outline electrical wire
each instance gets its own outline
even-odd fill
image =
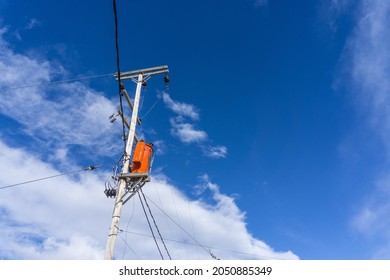
[[[160,237],[161,241],[163,244],[169,258],[172,260],[171,256],[169,252],[162,236],[155,220],[148,203],[147,202],[145,195],[142,190],[142,188],[140,188],[140,191],[144,199],[146,205],[148,209],[153,221],[157,231]]]
[[[117,9],[116,0],[113,0],[113,10],[114,14],[115,30],[115,42],[116,56],[116,60],[118,84],[118,88],[120,103],[120,109],[122,113],[124,112],[123,107],[123,100],[122,102],[123,97],[122,90],[123,90],[121,80],[120,62],[119,41],[118,19],[117,13]],[[126,145],[125,124],[122,118],[122,120],[122,129],[124,148],[124,154],[126,154]]]
[[[178,223],[172,218],[164,211],[155,203],[147,196],[145,195],[149,201],[153,203],[158,209],[172,221],[186,234],[202,248],[214,259],[217,259],[215,255],[210,252],[206,247],[199,242],[190,234]]]
[[[162,259],[163,261],[164,259],[164,258],[158,244],[152,228],[147,214],[145,209],[144,204],[139,193],[140,192],[137,192],[140,201],[146,218],[149,226],[149,228],[153,236],[153,238],[157,247],[158,250]]]
[[[20,86],[16,87],[6,88],[0,89],[0,91],[5,92],[3,91],[8,91],[20,89],[35,87],[47,86],[59,84],[63,83],[67,83],[72,82],[90,79],[105,77],[112,76],[115,74],[111,73],[113,74],[106,74],[91,76],[87,76],[76,78],[61,80],[44,83],[27,85]]]
[[[141,117],[139,118],[143,120],[154,108],[160,100],[160,98],[158,98],[148,111]]]
[[[129,227],[132,220],[134,216],[135,208],[135,204],[133,199],[132,202],[133,200],[132,206],[133,204],[132,212],[127,224],[126,229],[127,231]],[[123,260],[126,254],[126,246],[123,252],[122,258]],[[125,242],[127,245],[127,233],[126,231],[125,238]]]
[[[22,182],[1,187],[0,186],[0,190],[3,189],[14,187],[18,186],[35,182],[49,179],[53,178],[67,175],[84,171],[90,171],[95,169],[101,166],[101,165],[99,166],[89,166],[89,167],[73,171],[67,172],[60,174],[55,175],[41,178],[23,182]]]
[[[128,243],[126,239],[124,239],[120,234],[119,236],[125,244],[127,248],[128,246],[129,248],[136,257],[139,258],[139,257],[131,247]],[[120,233],[124,232],[124,231],[119,229],[119,231]],[[124,258],[124,254],[122,258],[123,260]],[[127,233],[126,231],[126,235],[127,237]]]
[[[158,189],[155,183],[154,182],[153,180],[152,182],[153,184],[158,198],[161,206],[164,208],[162,201],[159,194]],[[172,236],[173,236],[173,232],[169,222],[168,221],[167,217],[164,214],[164,218],[167,225],[170,233],[171,235]],[[179,252],[179,250],[177,248],[176,244],[174,244],[175,249]],[[180,256],[180,253],[179,254]]]
[[[211,249],[223,251],[240,254],[255,257],[259,257],[267,259],[284,260],[288,260],[286,259],[273,257],[262,255],[249,253],[233,250],[216,247],[210,246],[206,246]],[[199,245],[194,243],[183,241],[166,238],[165,237],[165,241],[166,241],[183,244],[192,246],[196,246],[198,247]],[[152,238],[152,236],[147,234],[129,231],[121,230],[119,231],[124,232],[131,234],[145,237]]]

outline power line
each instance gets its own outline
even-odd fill
[[[156,245],[162,259],[163,261],[164,259],[164,258],[158,244],[152,228],[148,217],[142,200],[140,195],[138,191],[137,193],[140,201],[146,218],[151,232]]]
[[[18,183],[1,187],[0,186],[0,190],[3,189],[14,187],[18,186],[35,182],[49,179],[53,178],[67,175],[80,172],[87,171],[91,171],[101,166],[89,166],[89,167],[73,171],[63,173],[46,177],[41,178],[23,182]]]
[[[124,113],[123,106],[123,101],[122,103],[123,95],[122,90],[124,90],[124,87],[121,82],[120,60],[119,43],[119,37],[118,22],[117,9],[116,0],[113,0],[114,24],[115,22],[115,40],[116,60],[117,74],[119,75],[117,76],[118,82],[118,90],[120,102],[120,109],[122,113]],[[126,157],[126,141],[125,124],[122,117],[122,132],[124,147],[124,153]]]
[[[158,98],[148,111],[141,117],[139,118],[143,120],[153,109],[157,104],[160,100],[160,98]]]
[[[120,234],[119,236],[125,244],[127,248],[128,246],[129,248],[138,259],[139,257],[136,253],[131,247],[128,243],[126,239],[124,239]],[[125,257],[124,253],[122,259],[124,259],[124,255]],[[123,232],[122,230],[121,232]],[[127,236],[127,233],[126,234]]]
[[[67,79],[55,81],[44,83],[35,84],[19,86],[18,87],[6,88],[0,89],[0,91],[8,91],[20,89],[35,87],[48,86],[53,85],[78,81],[90,79],[105,77],[111,76],[115,75],[112,73],[110,74],[106,74],[90,76],[86,76],[77,78]]]
[[[206,246],[211,249],[229,252],[234,253],[251,256],[256,257],[260,257],[268,259],[283,260],[287,260],[287,259],[272,257],[256,254],[249,253],[233,250],[222,248],[211,246]],[[199,246],[199,245],[194,243],[183,241],[166,238],[165,239],[166,241],[183,244],[193,246]],[[147,234],[135,232],[124,230],[120,230],[120,232],[123,232],[131,234],[145,237],[152,238],[152,236]]]
[[[172,221],[185,233],[193,240],[202,248],[214,259],[217,259],[210,251],[206,249],[204,245],[203,245],[199,242],[191,235],[178,223],[172,218],[163,210],[155,203],[148,197],[145,195],[148,199],[151,202],[167,217]]]
[[[169,252],[162,236],[155,220],[148,203],[146,199],[145,195],[142,190],[142,188],[141,187],[140,191],[142,195],[147,207],[152,218],[155,226],[162,242],[169,258],[172,260],[171,256]]]

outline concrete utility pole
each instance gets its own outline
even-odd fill
[[[135,132],[137,123],[140,124],[140,121],[138,117],[139,104],[142,86],[144,82],[154,75],[161,74],[165,74],[169,71],[167,66],[156,67],[143,69],[128,72],[120,73],[121,80],[126,80],[130,79],[137,83],[136,91],[133,105],[126,91],[123,92],[132,110],[132,114],[123,163],[122,173],[120,174],[116,194],[115,203],[112,216],[112,221],[107,241],[104,259],[109,260],[113,259],[116,239],[118,233],[122,207],[149,179],[148,174],[141,173],[139,174],[133,174],[129,172],[130,161],[132,153],[133,142],[136,137]],[[119,112],[123,120],[124,118],[123,112]],[[114,75],[118,80],[118,73]]]

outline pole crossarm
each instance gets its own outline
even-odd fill
[[[145,77],[151,76],[154,75],[167,73],[169,72],[168,67],[169,66],[163,65],[165,66],[161,66],[155,67],[142,69],[125,72],[120,73],[120,77],[122,81],[123,80],[135,79],[141,74]],[[118,73],[115,73],[114,76],[116,79],[117,81],[118,79]]]

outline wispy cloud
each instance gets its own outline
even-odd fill
[[[227,147],[219,145],[220,146],[215,146],[204,144],[208,141],[211,141],[206,131],[201,130],[196,128],[194,124],[189,122],[199,120],[199,110],[196,106],[189,104],[176,101],[171,98],[169,94],[162,92],[161,95],[166,106],[169,109],[177,116],[170,118],[171,134],[176,137],[182,142],[187,144],[190,143],[197,143],[202,150],[204,155],[213,159],[224,158],[227,156]]]
[[[25,29],[30,30],[37,26],[38,26],[42,23],[38,20],[39,19],[34,18],[30,19],[25,28]]]
[[[202,149],[205,156],[216,159],[221,158],[225,158],[227,155],[227,148],[224,146],[203,146]]]
[[[165,105],[173,112],[183,117],[188,117],[192,119],[193,120],[197,120],[199,119],[199,115],[198,111],[200,111],[193,105],[181,102],[175,101],[171,98],[169,94],[162,92],[162,98]]]
[[[323,0],[323,15],[322,15],[326,20],[328,24],[329,28],[332,32],[336,32],[338,29],[338,21],[341,17],[346,11],[350,10],[351,2],[351,0]]]
[[[268,5],[268,0],[256,0],[255,2],[255,6],[258,7],[262,7]]]
[[[337,82],[338,86],[346,82],[348,88],[353,94],[353,98],[358,109],[367,118],[372,130],[370,135],[382,138],[387,155],[390,155],[390,77],[390,34],[387,29],[390,24],[390,2],[386,0],[371,1],[363,0],[358,2],[359,11],[356,15],[356,25],[346,44],[341,61],[339,75]],[[365,234],[385,238],[383,245],[390,243],[390,224],[388,220],[390,213],[390,177],[377,180],[383,183],[375,183],[376,189],[372,191],[353,220],[353,224],[357,230]],[[341,5],[341,3],[350,1],[332,1],[334,5]]]
[[[77,145],[88,151],[94,150],[94,154],[101,154],[113,151],[112,141],[114,128],[106,118],[116,110],[114,104],[101,93],[81,83],[77,82],[57,85],[53,88],[45,87],[35,87],[7,90],[9,88],[19,87],[26,84],[40,84],[49,82],[52,76],[57,76],[65,71],[59,64],[50,63],[49,61],[14,52],[2,38],[0,38],[0,70],[3,74],[0,78],[1,97],[0,102],[0,113],[14,120],[22,125],[23,132],[44,145],[54,154],[59,146],[64,149],[71,145]]]
[[[179,122],[176,118],[172,118],[170,119],[171,127],[171,131],[172,135],[176,136],[180,139],[179,140],[185,143],[194,143],[192,142],[198,143],[204,141],[208,138],[207,133],[204,131],[195,129],[194,125],[193,125],[189,123],[184,123],[180,121]]]

